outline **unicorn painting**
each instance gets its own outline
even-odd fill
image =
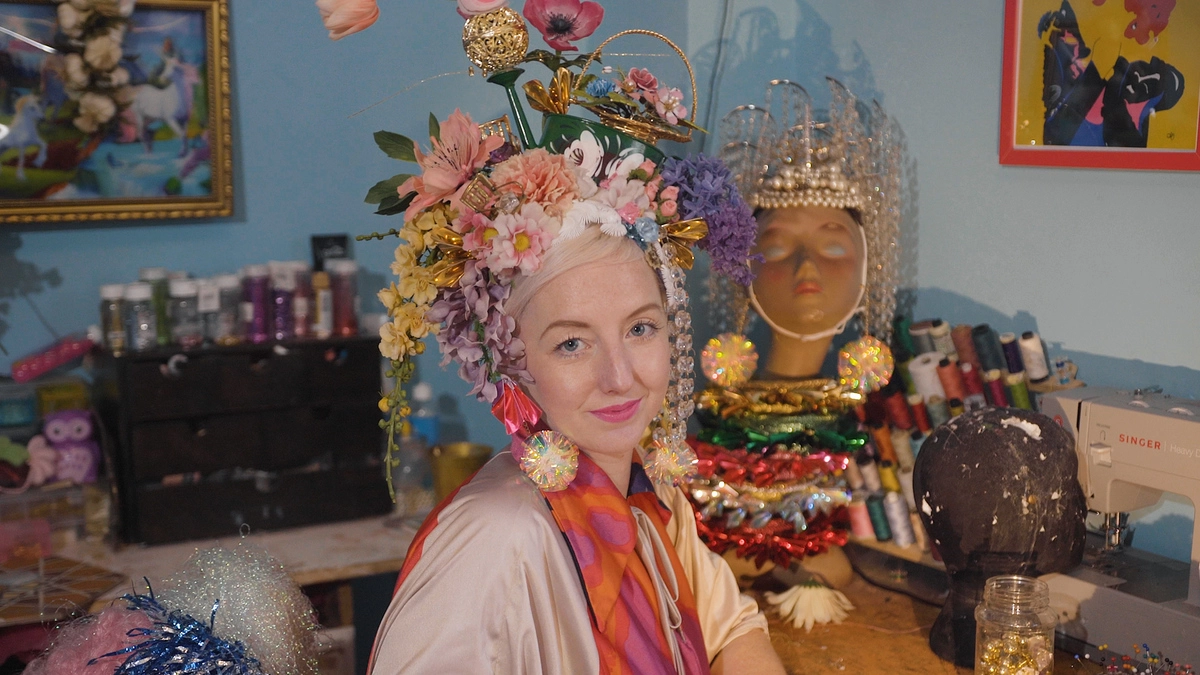
[[[168,84],[164,88],[151,83],[141,84],[136,87],[136,95],[130,107],[147,154],[152,153],[154,132],[149,126],[155,122],[163,122],[182,141],[178,157],[186,156],[189,149],[187,130],[193,108],[193,88],[200,80],[196,67],[173,56],[164,58],[160,79]]]
[[[47,152],[47,143],[42,139],[38,130],[38,125],[44,117],[43,105],[35,94],[28,94],[18,99],[15,105],[15,115],[10,126],[6,128],[0,125],[0,155],[10,149],[17,150],[17,160],[16,179],[24,182],[26,178],[24,169],[26,153],[29,146],[34,145],[38,146],[38,153],[32,164],[39,168],[46,162]]]

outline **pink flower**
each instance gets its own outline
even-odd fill
[[[660,198],[664,201],[672,201],[677,200],[679,191],[679,186],[673,185],[663,189]]]
[[[657,78],[646,69],[633,67],[630,70],[621,85],[622,90],[636,100],[644,98],[650,103],[654,103],[653,98],[659,86]]]
[[[483,249],[490,239],[496,235],[497,231],[494,227],[492,221],[484,215],[476,212],[471,212],[462,216],[453,223],[453,229],[463,235],[463,248],[468,251],[473,252]]]
[[[508,5],[508,0],[458,0],[457,5],[457,11],[465,19],[469,19],[470,17],[490,12]]]
[[[448,200],[453,208],[462,212],[461,193],[474,173],[486,163],[491,152],[504,143],[502,136],[493,135],[481,140],[479,128],[469,116],[456,109],[440,127],[440,141],[431,138],[431,152],[427,155],[422,153],[419,147],[414,147],[414,154],[423,174],[409,179],[397,189],[401,197],[415,190],[417,195],[405,212],[405,220],[411,220],[418,212],[443,200]]]
[[[558,51],[574,51],[578,49],[571,43],[591,35],[602,21],[604,12],[600,4],[596,2],[573,0],[526,0],[523,15],[543,36],[548,45]]]
[[[647,177],[653,176],[657,169],[656,165],[653,161],[649,160],[644,160],[637,168],[644,172]]]
[[[677,214],[677,202],[673,200],[664,200],[659,207],[659,212],[663,217],[670,218]]]
[[[316,5],[322,17],[324,25],[329,31],[329,37],[333,40],[337,40],[370,27],[378,20],[379,12],[376,0],[317,0]]]
[[[624,223],[632,224],[643,215],[644,211],[636,201],[631,201],[618,208],[617,212]]]
[[[657,176],[646,184],[645,188],[648,199],[653,200],[657,197],[661,184],[662,180],[661,176]]]
[[[661,87],[657,90],[655,107],[660,117],[664,118],[671,124],[678,124],[679,119],[686,117],[688,113],[686,108],[681,104],[683,95],[680,89],[676,88]]]
[[[644,181],[614,176],[609,178],[593,199],[599,203],[606,205],[617,211],[626,222],[632,222],[649,210],[650,199],[646,194]]]
[[[516,270],[525,274],[533,273],[539,268],[543,256],[553,240],[553,234],[546,226],[549,219],[541,206],[534,203],[528,203],[516,214],[501,214],[492,221],[491,227],[485,229],[480,238],[484,243],[483,257],[487,267],[494,273],[509,270]]]
[[[512,192],[544,207],[548,215],[562,217],[579,196],[579,181],[564,155],[552,154],[544,149],[537,148],[511,158],[496,166],[491,176],[491,181],[499,191]]]

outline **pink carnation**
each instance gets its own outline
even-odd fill
[[[579,196],[577,177],[564,155],[552,154],[541,147],[513,157],[496,166],[490,179],[498,190],[510,192],[522,197],[527,201],[541,205],[550,216],[562,217]]]

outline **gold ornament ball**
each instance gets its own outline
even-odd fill
[[[463,33],[463,46],[469,60],[487,74],[511,68],[521,62],[527,52],[529,40],[526,24],[520,14],[508,7],[504,7],[490,12],[474,16],[465,22]]]

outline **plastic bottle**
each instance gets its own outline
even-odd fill
[[[305,339],[311,335],[312,293],[311,267],[303,261],[294,261],[288,264],[292,267],[295,284],[292,309],[294,325],[294,336],[298,339]]]
[[[210,329],[216,325],[220,306],[220,299],[219,288],[214,279],[198,279],[196,282],[198,291],[197,300],[197,308],[200,320],[203,340],[209,342],[214,342]]]
[[[270,286],[269,269],[266,264],[246,265],[242,271],[242,292],[241,317],[243,328],[243,335],[246,341],[256,344],[266,342],[271,338],[269,318],[270,296]]]
[[[169,289],[168,270],[164,267],[148,267],[139,269],[139,280],[151,284],[153,309],[156,320],[156,338],[158,346],[164,346],[170,343],[170,328],[168,311]]]
[[[272,288],[271,293],[271,331],[273,339],[281,341],[292,339],[294,335],[293,303],[295,291],[295,282],[294,267],[289,263],[273,261],[268,264],[270,272]]]
[[[212,323],[206,326],[206,332],[208,339],[218,345],[224,346],[240,344],[241,340],[240,324],[242,291],[241,280],[234,274],[215,276],[213,281],[217,289],[219,297],[219,307]]]
[[[357,284],[358,266],[355,261],[347,259],[329,259],[325,265],[330,277],[333,302],[333,335],[340,337],[351,337],[358,334],[358,305]]]
[[[440,428],[439,419],[433,407],[433,391],[431,385],[426,382],[420,382],[413,386],[411,393],[412,413],[410,417],[413,433],[422,437],[427,446],[431,448],[440,442]]]
[[[312,335],[319,339],[328,339],[333,334],[333,301],[328,272],[320,271],[314,273],[312,277],[313,302],[312,309]]]
[[[195,280],[185,279],[172,279],[170,283],[170,300],[169,309],[172,341],[185,349],[198,348],[203,342],[203,329],[198,306],[198,286]]]
[[[109,284],[101,286],[100,291],[101,301],[100,306],[101,334],[103,338],[105,347],[111,351],[114,356],[121,356],[126,350],[127,338],[124,310],[124,298],[125,286],[121,284]]]
[[[126,285],[124,294],[125,316],[127,331],[127,344],[132,351],[142,352],[152,349],[158,345],[158,335],[157,331],[158,321],[154,306],[153,297],[154,290],[149,282],[136,282]]]

